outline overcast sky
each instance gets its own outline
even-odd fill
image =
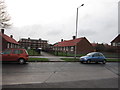
[[[33,39],[39,39],[39,38],[50,41],[48,42],[54,44],[62,39],[67,40],[73,39],[71,37],[75,35],[76,21],[76,8],[82,4],[86,4],[84,6],[79,8],[78,29],[78,37],[86,37],[91,43],[96,42],[102,43],[106,43],[110,44],[111,40],[113,40],[118,34],[118,1],[120,0],[5,0],[7,6],[7,10],[11,17],[11,23],[13,23],[11,29],[5,31],[6,35],[10,35],[12,34],[17,41],[21,38],[27,38],[29,37]]]

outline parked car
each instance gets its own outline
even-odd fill
[[[104,55],[102,53],[98,52],[92,52],[90,53],[89,53],[85,56],[80,57],[80,62],[82,63],[87,62],[85,63],[97,62],[95,63],[102,62],[104,65],[106,63],[106,59]]]
[[[27,62],[28,60],[28,54],[26,50],[24,49],[15,49],[12,48],[4,50],[1,54],[2,56],[2,61],[16,61],[20,63],[21,64],[23,64]]]

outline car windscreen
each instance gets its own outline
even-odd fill
[[[87,56],[91,56],[95,53],[88,53]]]
[[[12,50],[6,50],[1,53],[3,54],[11,54]]]
[[[22,54],[24,52],[21,50],[13,50],[13,54]]]

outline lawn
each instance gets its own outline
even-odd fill
[[[115,62],[120,61],[120,59],[107,59],[107,61],[117,61]]]
[[[60,56],[66,56],[71,57],[72,56],[73,58],[74,54],[73,54],[62,52],[57,52],[59,53],[56,52],[52,54],[55,54],[53,55]],[[84,54],[78,54],[75,56],[80,57],[86,55]]]
[[[30,49],[28,50],[27,51],[29,55],[34,55],[32,56],[37,55],[41,55],[39,53],[34,50]]]
[[[43,61],[47,62],[45,61],[50,61],[46,58],[29,58],[28,62],[29,61],[35,61],[35,62],[39,61],[43,62]]]

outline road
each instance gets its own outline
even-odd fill
[[[9,63],[3,64],[3,68],[2,79],[3,88],[52,88],[74,88],[118,88],[118,63],[110,63],[110,62],[105,65],[103,64],[81,64],[78,62],[30,62],[27,64],[21,65],[14,63]]]

